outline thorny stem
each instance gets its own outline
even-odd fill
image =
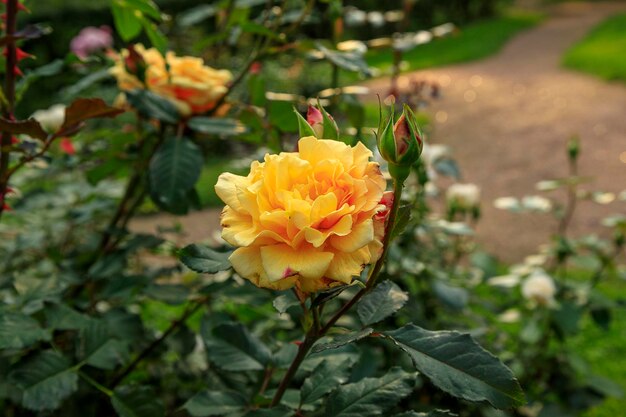
[[[391,235],[394,228],[399,207],[402,192],[403,184],[394,180],[394,198],[393,203],[385,229],[385,234],[383,240],[383,245],[382,254],[368,275],[368,279],[365,287],[358,292],[332,316],[326,324],[319,330],[316,325],[315,312],[314,313],[314,324],[305,336],[304,340],[299,346],[297,354],[283,378],[271,402],[270,407],[276,406],[280,401],[300,365],[305,358],[308,352],[318,339],[324,336],[341,317],[369,291],[374,287],[374,284],[383,267],[392,238]],[[316,319],[319,320],[319,314]]]
[[[6,46],[5,80],[4,93],[6,100],[3,107],[2,112],[3,117],[8,120],[12,120],[15,102],[15,83],[17,59],[15,39],[12,38],[16,30],[16,24],[18,8],[18,0],[8,0],[6,3],[6,25],[5,36],[8,40]],[[10,158],[11,137],[11,133],[7,132],[2,132],[0,143],[0,218],[4,210],[9,177],[8,174]]]
[[[205,296],[197,300],[195,305],[188,307],[178,319],[174,320],[161,336],[156,339],[142,351],[139,354],[125,369],[114,378],[110,385],[110,389],[114,389],[118,385],[144,360],[147,356],[176,330],[183,324],[209,300],[209,297]]]

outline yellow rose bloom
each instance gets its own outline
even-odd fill
[[[232,74],[226,70],[217,70],[205,65],[201,58],[187,56],[178,57],[171,51],[166,53],[165,57],[155,48],[146,49],[143,45],[139,44],[134,46],[135,51],[142,57],[146,65],[145,78],[145,85],[133,74],[128,72],[124,62],[129,55],[129,51],[124,49],[116,59],[115,65],[110,71],[117,79],[119,88],[123,91],[146,88],[172,102],[184,117],[205,112],[213,109],[217,103],[228,90],[227,84],[232,80]]]
[[[312,136],[299,139],[298,152],[284,152],[277,155],[266,155],[263,162],[254,161],[247,177],[226,173],[220,176],[215,188],[218,195],[226,204],[221,217],[223,239],[237,248],[229,259],[238,274],[260,287],[282,290],[295,286],[305,293],[326,289],[341,284],[348,284],[361,273],[365,265],[375,262],[381,256],[385,217],[377,214],[387,208],[381,202],[386,185],[377,163],[368,161],[373,154],[360,142],[354,148],[338,141],[318,139]]]

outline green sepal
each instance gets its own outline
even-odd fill
[[[311,136],[317,137],[314,130],[302,115],[298,112],[296,108],[294,106],[294,111],[296,114],[297,119],[298,123],[299,135],[300,138]]]

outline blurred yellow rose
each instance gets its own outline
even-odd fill
[[[365,265],[375,262],[381,256],[384,227],[386,206],[381,202],[386,185],[377,163],[368,161],[373,154],[360,142],[354,148],[337,141],[305,137],[299,140],[298,152],[284,152],[277,155],[266,155],[263,162],[253,161],[248,177],[222,173],[215,187],[217,194],[227,204],[222,213],[222,238],[237,248],[229,259],[238,274],[260,287],[283,290],[295,286],[304,292],[312,292],[351,282],[353,278],[359,276]]]
[[[146,49],[143,45],[139,44],[133,47],[145,63],[145,84],[138,78],[136,72],[128,72],[127,61],[130,54],[127,49],[121,50],[121,56],[117,56],[115,65],[110,71],[117,79],[119,88],[123,91],[146,88],[172,102],[183,116],[203,113],[214,109],[216,104],[228,90],[227,84],[232,80],[232,74],[226,70],[217,70],[205,65],[201,58],[187,56],[178,57],[171,51],[166,53],[165,57],[155,48]]]

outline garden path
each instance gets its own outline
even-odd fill
[[[626,3],[563,3],[548,10],[550,16],[542,24],[515,37],[499,54],[481,61],[406,74],[400,80],[401,86],[413,78],[437,81],[442,85],[442,97],[427,110],[433,114],[432,142],[450,145],[461,166],[465,181],[477,183],[482,187],[484,216],[477,229],[479,244],[508,261],[515,261],[534,251],[538,244],[545,242],[555,222],[544,215],[517,215],[495,209],[492,203],[496,197],[535,194],[534,185],[539,180],[564,176],[566,169],[565,142],[572,134],[580,135],[582,143],[580,174],[594,177],[596,188],[617,193],[626,188],[626,85],[609,83],[561,68],[560,60],[565,50],[605,17],[618,11],[626,11]],[[219,210],[214,209],[179,217],[162,215],[135,219],[130,226],[136,231],[153,231],[158,226],[169,226],[179,221],[185,234],[177,239],[181,243],[201,241],[211,237],[219,227]],[[572,233],[597,232],[603,215],[626,210],[624,201],[604,206],[584,202],[575,216]],[[388,79],[381,78],[365,83],[374,93],[385,94],[389,87]]]

